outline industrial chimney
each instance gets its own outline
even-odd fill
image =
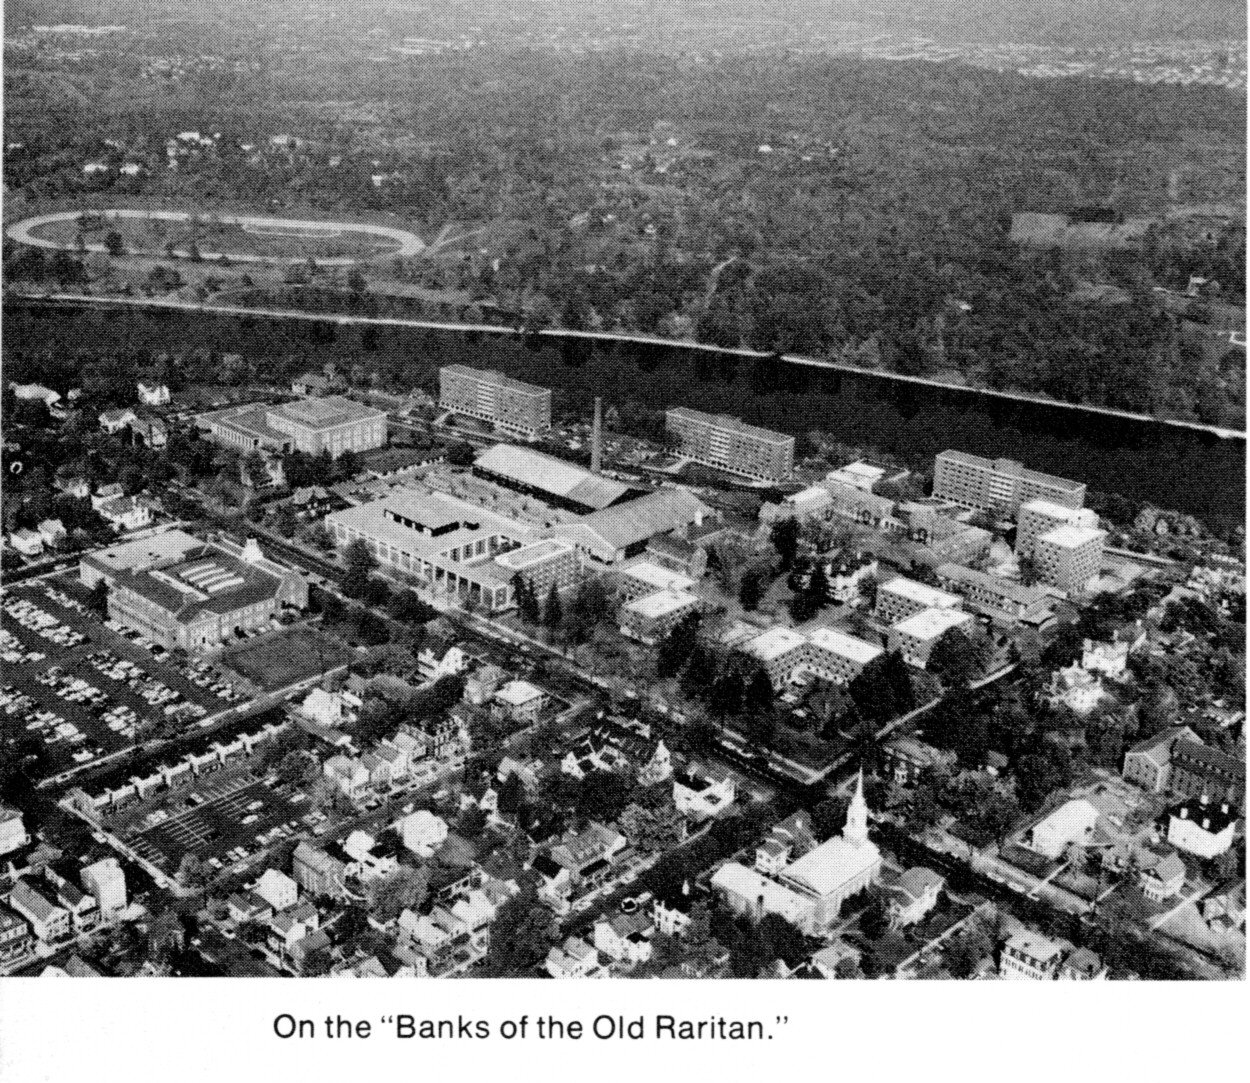
[[[602,397],[595,397],[591,444],[591,462],[590,466],[591,472],[597,475],[601,472],[602,418]]]

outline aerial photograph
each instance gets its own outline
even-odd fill
[[[4,0],[0,602],[0,976],[24,977],[1244,981],[1246,956],[1246,337],[1247,41],[1245,0]]]

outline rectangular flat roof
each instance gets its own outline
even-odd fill
[[[804,635],[784,626],[776,626],[751,639],[740,648],[763,663],[769,662],[805,645],[808,640]]]
[[[115,572],[138,568],[150,567],[156,564],[179,560],[187,553],[201,546],[202,542],[184,531],[173,528],[162,533],[112,546],[87,555],[83,559],[102,568]]]
[[[686,407],[674,407],[667,410],[669,416],[682,417],[695,422],[738,432],[758,440],[779,445],[794,444],[795,437],[747,423],[740,419],[727,415],[716,415]]]
[[[898,577],[880,585],[879,591],[886,591],[894,595],[917,603],[929,608],[957,608],[962,600],[959,596],[904,577]]]
[[[1066,524],[1041,535],[1038,541],[1064,549],[1075,549],[1106,538],[1106,532],[1098,528]]]
[[[647,619],[657,619],[698,603],[698,596],[685,591],[669,590],[661,590],[637,599],[627,604],[625,608]]]
[[[512,390],[532,394],[551,394],[549,389],[513,378],[497,370],[481,370],[458,364],[454,364],[441,367],[440,373],[447,373],[469,378]]]
[[[688,591],[694,584],[694,580],[687,576],[646,560],[642,560],[621,568],[621,573],[659,590],[671,590]]]
[[[310,428],[332,428],[349,423],[387,416],[385,411],[359,403],[344,396],[335,395],[326,397],[313,397],[283,404],[272,410],[301,425]]]
[[[809,633],[808,638],[813,645],[862,665],[868,664],[883,653],[880,647],[835,629],[827,628],[819,628]]]
[[[498,564],[511,570],[521,569],[560,554],[574,552],[574,546],[560,539],[544,539],[502,554],[495,558]]]
[[[893,626],[901,633],[925,641],[934,640],[952,628],[959,628],[972,622],[972,616],[959,610],[944,608],[928,608],[912,615]]]
[[[1072,508],[1039,498],[1026,502],[1021,508],[1021,512],[1027,510],[1059,520],[1067,523],[1077,512]]]
[[[1017,461],[1001,458],[992,460],[984,457],[956,450],[947,450],[940,453],[938,458],[977,468],[1020,477],[1070,491],[1085,490],[1085,484],[1043,473],[1024,466]]]

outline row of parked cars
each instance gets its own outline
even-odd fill
[[[67,649],[77,646],[86,641],[86,636],[69,627],[25,597],[6,594],[3,603],[3,611],[24,627],[34,632],[43,638]]]

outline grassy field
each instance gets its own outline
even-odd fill
[[[237,672],[249,681],[268,692],[285,687],[352,660],[353,655],[341,642],[315,629],[302,627],[233,650],[222,657],[220,664]]]

